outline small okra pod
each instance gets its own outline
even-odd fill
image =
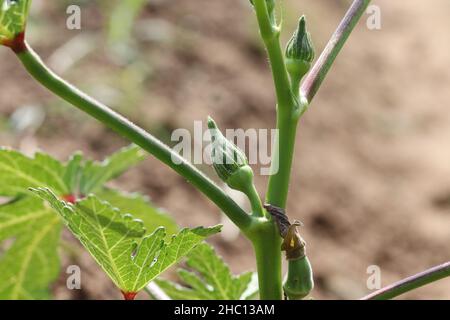
[[[288,229],[282,245],[282,250],[286,252],[286,258],[288,261],[288,273],[284,282],[284,286],[283,286],[286,297],[290,300],[299,300],[305,298],[314,289],[314,283],[312,269],[311,265],[307,256],[305,248],[306,244],[299,234],[297,228],[301,224],[298,222],[294,222]]]
[[[296,227],[303,225],[299,221],[295,221],[292,225],[289,221],[284,209],[274,206],[265,204],[264,208],[272,215],[276,222],[283,240],[281,250],[286,252],[286,259],[288,262],[288,272],[283,285],[285,296],[290,300],[299,300],[304,298],[310,294],[314,287],[314,284],[312,268],[309,260],[306,254],[306,243],[300,235]]]
[[[314,287],[314,283],[312,269],[311,265],[307,256],[305,256],[302,258],[293,260],[289,260],[288,273],[285,279],[283,287],[286,297],[290,300],[299,300],[303,299],[308,296]]]

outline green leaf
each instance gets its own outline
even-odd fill
[[[183,229],[177,234],[173,236],[170,242],[164,242],[166,236],[164,228],[158,228],[152,234],[145,236],[145,229],[142,221],[137,220],[128,214],[124,214],[118,209],[92,195],[72,205],[59,200],[49,189],[35,189],[31,190],[49,202],[54,209],[59,212],[68,227],[84,246],[117,286],[125,293],[135,293],[139,291],[169,267],[178,262],[196,246],[207,237],[220,231],[220,226],[209,228]]]
[[[50,208],[46,207],[40,199],[32,197],[28,197],[0,206],[0,243],[6,250],[0,257],[0,299],[49,299],[49,284],[57,278],[59,271],[59,260],[57,251],[58,241],[60,236],[61,224],[59,217]],[[5,240],[14,239],[8,248]]]
[[[87,162],[89,168],[85,171],[86,162],[81,154],[76,154],[65,164],[43,153],[36,153],[32,159],[16,151],[0,147],[0,196],[13,197],[14,201],[0,206],[0,299],[42,299],[49,298],[48,289],[50,283],[56,279],[59,271],[59,265],[57,249],[61,227],[61,220],[52,209],[44,205],[42,199],[30,195],[28,188],[33,187],[50,187],[60,197],[79,194],[80,179],[83,175],[86,182],[88,174],[93,174],[92,178],[100,177],[96,183],[90,185],[98,186],[121,173],[131,165],[143,158],[138,147],[127,147],[103,163]],[[172,232],[176,232],[176,227],[171,219],[155,209],[151,205],[145,198],[123,194],[112,191],[102,191],[120,207],[127,211],[136,211],[138,217],[142,217],[147,225],[154,229],[156,224],[160,223]]]
[[[132,144],[131,146],[124,148],[107,158],[101,163],[93,161],[87,161],[82,172],[80,180],[80,192],[85,195],[97,191],[108,181],[115,178],[134,165],[140,162],[144,159],[144,152],[138,147]]]
[[[63,178],[65,183],[67,187],[72,193],[76,191],[78,187],[79,183],[80,176],[82,172],[83,168],[83,155],[80,153],[75,153],[75,154],[71,156],[67,164],[66,165],[66,169]]]
[[[154,230],[159,227],[165,227],[167,235],[172,235],[178,232],[179,229],[174,220],[166,213],[160,209],[158,209],[152,204],[148,198],[138,194],[130,194],[111,189],[106,188],[96,194],[99,198],[110,203],[113,206],[126,213],[131,213],[136,218],[143,221],[146,230]]]
[[[17,151],[4,148],[0,148],[0,195],[5,196],[16,196],[28,193],[28,188],[33,187],[49,187],[59,195],[69,194],[70,192],[63,178],[66,169],[63,164],[48,155],[41,153],[36,153],[35,158],[30,158]]]
[[[17,35],[25,31],[25,27],[30,5],[32,0],[0,0],[0,44],[13,40]]]
[[[216,254],[214,250],[210,245],[203,243],[192,250],[187,259],[187,266],[196,271],[196,273],[181,269],[178,272],[179,277],[189,287],[184,287],[166,280],[158,279],[155,281],[165,292],[170,298],[177,300],[189,299],[202,300],[234,300],[243,299],[246,292],[247,296],[253,296],[254,292],[248,293],[251,283],[253,274],[250,272],[235,276],[230,272],[229,268],[220,257]]]
[[[35,154],[34,158],[28,157],[17,151],[5,148],[0,148],[0,188],[0,195],[14,197],[28,193],[29,188],[47,187],[60,196],[72,194],[88,194],[95,191],[99,191],[106,182],[120,175],[131,166],[143,160],[143,152],[138,146],[129,146],[107,158],[102,162],[88,161],[84,160],[82,154],[76,154],[72,156],[68,163],[64,164],[48,155],[40,152]]]

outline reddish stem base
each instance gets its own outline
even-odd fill
[[[125,301],[126,300],[134,300],[137,294],[137,292],[125,292],[121,291],[123,295]]]
[[[11,40],[4,41],[2,44],[8,47],[9,47],[17,54],[27,50],[25,42],[25,34],[24,32],[20,32],[15,38]]]

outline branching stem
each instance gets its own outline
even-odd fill
[[[355,0],[324,51],[310,73],[305,80],[300,95],[298,95],[298,80],[290,81],[279,39],[279,29],[269,17],[265,0],[253,0],[261,35],[267,49],[272,70],[277,96],[277,134],[275,140],[275,153],[272,160],[272,173],[270,177],[267,192],[267,203],[285,209],[287,200],[296,138],[297,127],[299,119],[316,93],[348,37],[371,0]],[[263,253],[281,265],[281,250],[274,250]],[[266,282],[272,281],[273,290],[278,290],[274,295],[278,298],[281,294],[281,289],[277,286],[281,283],[272,277],[264,280]],[[265,240],[276,243],[280,249],[281,243],[281,237],[272,231],[272,237]],[[272,222],[272,228],[276,231],[276,224]],[[258,268],[259,273],[265,271]]]

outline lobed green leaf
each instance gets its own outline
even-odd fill
[[[235,276],[230,272],[229,268],[219,256],[215,252],[213,248],[209,245],[204,243],[198,246],[188,255],[187,266],[196,272],[180,269],[178,272],[179,278],[188,286],[182,286],[166,280],[159,279],[155,281],[165,292],[170,298],[177,300],[189,299],[202,300],[236,300],[245,298],[244,293],[248,296],[253,297],[256,291],[249,292],[253,274],[250,272]]]
[[[86,195],[92,192],[95,192],[102,188],[106,182],[115,178],[131,167],[142,161],[145,157],[142,149],[135,145],[131,145],[120,150],[106,159],[102,162],[88,161],[85,164],[81,174],[79,187],[80,193]]]
[[[91,161],[91,160],[86,161],[81,154],[76,154],[65,164],[57,160],[46,154],[39,152],[32,158],[26,156],[17,151],[5,148],[0,148],[0,179],[2,182],[0,185],[0,196],[9,196],[14,197],[28,193],[29,188],[47,187],[60,196],[71,194],[87,194],[101,190],[105,183],[121,174],[132,166],[143,160],[144,156],[143,151],[138,147],[133,145],[120,150],[107,158],[102,162]]]
[[[57,278],[59,271],[59,264],[57,251],[61,226],[61,220],[52,209],[44,205],[42,199],[30,195],[28,188],[47,187],[52,188],[58,197],[79,194],[80,179],[95,170],[95,177],[101,177],[96,182],[89,184],[95,189],[99,189],[104,196],[126,211],[136,211],[138,217],[142,217],[146,226],[155,229],[157,225],[165,226],[172,232],[176,232],[176,226],[170,218],[160,211],[152,207],[151,203],[143,197],[129,195],[111,190],[104,189],[99,185],[116,176],[143,158],[139,147],[132,146],[123,149],[102,163],[89,161],[89,173],[84,172],[86,162],[81,154],[76,154],[65,164],[43,153],[36,153],[32,159],[16,151],[0,147],[0,195],[13,198],[9,203],[0,206],[0,254],[0,299],[44,299],[49,298],[48,286]]]
[[[63,178],[66,170],[63,164],[50,156],[42,153],[36,153],[35,158],[30,158],[17,151],[4,148],[0,148],[0,181],[3,181],[0,185],[0,195],[13,197],[29,193],[27,188],[34,187],[40,187],[45,186],[50,188],[60,195],[64,195],[71,192]]]
[[[134,217],[142,221],[146,230],[154,230],[159,227],[164,227],[168,236],[176,233],[180,230],[172,217],[162,210],[155,207],[147,197],[135,193],[131,194],[111,189],[105,188],[103,190],[96,193],[99,198],[109,203],[123,212],[131,212]]]
[[[138,292],[165,270],[180,260],[207,237],[220,231],[220,226],[209,228],[183,229],[168,242],[165,241],[166,233],[164,228],[157,228],[152,234],[145,236],[146,231],[142,222],[133,218],[130,214],[124,214],[118,209],[92,195],[72,205],[59,200],[49,189],[33,189],[32,191],[48,202],[61,216],[70,230],[80,241],[117,286],[125,293],[134,293]]]

